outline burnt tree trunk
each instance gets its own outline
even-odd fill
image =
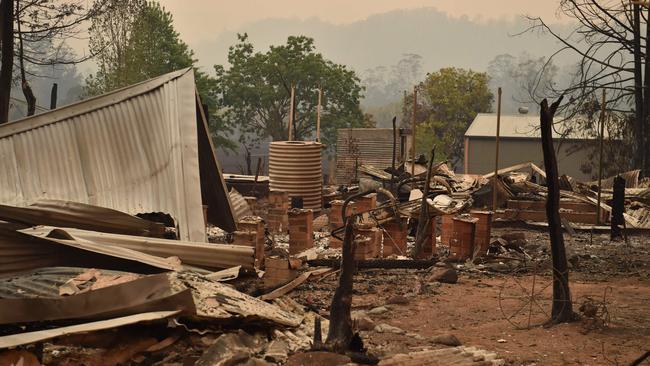
[[[650,63],[646,56],[645,60],[643,76],[644,77],[643,84],[643,120],[640,125],[643,125],[643,147],[641,150],[645,152],[645,155],[643,159],[644,165],[639,167],[642,169],[646,176],[650,175],[650,151],[647,147],[650,142]],[[650,28],[647,23],[649,22],[646,20],[645,48],[645,55],[650,55]],[[648,7],[646,14],[646,19],[650,15],[650,7]]]
[[[573,320],[573,314],[569,283],[569,274],[565,247],[563,238],[561,220],[559,212],[559,203],[560,193],[557,161],[555,154],[552,135],[552,127],[554,115],[563,98],[561,97],[549,107],[546,98],[541,103],[540,118],[542,146],[548,193],[546,205],[546,211],[549,228],[553,268],[553,299],[550,322],[555,323]]]
[[[423,194],[417,228],[416,237],[412,253],[412,257],[416,259],[420,258],[422,254],[424,244],[431,235],[431,229],[429,213],[429,206],[427,200],[430,188],[431,174],[435,152],[435,147],[431,152],[431,156],[427,167],[425,183],[423,190]]]
[[[14,53],[14,33],[13,35],[14,0],[0,0],[0,47],[1,51],[0,62],[0,124],[8,121],[9,115],[10,96],[11,88]]]
[[[342,245],[342,257],[341,270],[339,278],[339,284],[334,294],[330,308],[330,319],[326,347],[331,350],[338,353],[344,353],[350,349],[350,343],[353,337],[353,332],[351,314],[351,308],[353,285],[353,277],[355,269],[354,256],[355,247],[353,230],[354,220],[353,216],[346,221],[345,232]]]
[[[16,0],[16,6],[15,21],[17,25],[18,36],[19,42],[19,61],[21,76],[21,84],[22,90],[26,100],[28,109],[27,112],[27,116],[31,116],[35,114],[36,106],[36,99],[34,94],[29,83],[26,78],[26,72],[24,62],[24,54],[23,37],[21,29],[21,22],[19,10],[20,10],[20,4],[19,0]]]
[[[645,153],[644,148],[644,138],[645,134],[644,127],[644,114],[642,68],[640,18],[640,5],[634,4],[632,8],[633,14],[632,18],[633,42],[633,47],[634,55],[633,59],[634,71],[634,86],[635,118],[635,140],[636,144],[635,151],[635,166],[642,167],[644,166]]]
[[[625,179],[618,175],[614,178],[613,185],[613,192],[612,209],[611,226],[610,239],[613,240],[618,239],[623,237],[622,233],[622,229],[625,223],[624,218],[625,185],[626,184]]]

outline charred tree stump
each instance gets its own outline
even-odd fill
[[[554,115],[563,98],[561,97],[549,107],[547,99],[541,101],[540,120],[542,145],[548,192],[546,209],[551,247],[553,270],[553,299],[550,323],[568,322],[574,318],[569,285],[569,274],[565,246],[563,238],[561,220],[559,212],[559,198],[560,194],[557,160],[555,154],[552,136],[552,127]]]
[[[623,233],[622,229],[625,225],[624,214],[625,188],[625,179],[618,175],[614,178],[613,185],[613,192],[612,209],[611,226],[610,239],[613,240],[623,238]]]
[[[423,191],[423,194],[418,222],[418,224],[414,246],[412,253],[412,257],[418,259],[422,256],[423,246],[427,239],[431,234],[431,230],[429,210],[429,206],[427,200],[430,188],[431,174],[435,152],[435,147],[431,152],[431,156],[427,167],[425,183]]]
[[[344,353],[350,350],[350,344],[353,338],[353,326],[351,316],[351,307],[353,287],[353,277],[355,270],[354,252],[355,248],[353,229],[354,221],[354,216],[347,220],[345,228],[345,232],[342,245],[342,257],[341,270],[339,278],[339,284],[332,299],[330,310],[330,321],[326,344],[326,347],[333,352]]]
[[[314,323],[314,333],[313,337],[312,350],[319,350],[323,349],[321,324],[321,320],[319,316],[316,316]]]

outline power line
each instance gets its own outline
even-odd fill
[[[10,97],[10,100],[16,102],[26,105],[27,105],[27,102],[23,100],[14,97]],[[38,105],[36,105],[35,108],[41,111],[47,111],[50,110],[46,108]]]

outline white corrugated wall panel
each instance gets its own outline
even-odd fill
[[[16,124],[0,129],[0,168],[3,172],[0,178],[0,202],[20,206],[28,205],[40,199],[63,199],[112,208],[133,214],[158,211],[172,215],[178,221],[182,240],[205,241],[198,160],[195,84],[191,69],[156,83],[148,90],[129,96],[127,90],[113,94],[114,103],[107,97],[94,98],[86,102],[99,104],[95,109],[82,103],[75,105],[81,112],[75,114],[72,106],[67,110],[50,112],[51,120],[46,120],[48,113],[23,121],[26,127]]]

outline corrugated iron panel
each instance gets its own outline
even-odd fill
[[[235,217],[237,221],[246,216],[251,216],[252,212],[250,206],[242,194],[240,194],[237,190],[233,188],[229,193],[230,199],[232,204]]]
[[[88,268],[74,267],[45,267],[33,271],[10,275],[0,279],[0,299],[49,297],[54,298],[59,296],[59,287],[69,280],[89,270]],[[107,275],[123,275],[132,274],[129,272],[108,270],[102,269],[100,274]]]
[[[384,169],[390,167],[392,163],[393,145],[393,129],[379,128],[374,129],[369,128],[365,129],[338,129],[337,134],[336,161],[336,184],[348,184],[358,175],[354,168],[363,164],[370,165],[378,169]],[[398,135],[396,149],[397,160],[399,161],[401,146],[401,139]]]
[[[98,97],[46,113],[10,123],[0,127],[0,168],[3,172],[0,182],[0,202],[18,206],[25,206],[42,199],[57,199],[73,201],[111,208],[132,214],[151,212],[166,212],[178,222],[180,237],[185,240],[205,241],[198,150],[198,134],[207,134],[202,123],[197,120],[195,85],[192,69],[185,69]],[[222,180],[218,174],[220,181],[210,182],[212,190],[221,190],[219,202],[204,203],[213,208],[219,204],[231,211]],[[234,229],[234,220],[222,214],[223,221],[214,223],[226,229]],[[218,165],[210,168],[218,170]]]
[[[196,266],[209,269],[219,269],[228,268],[239,265],[247,269],[252,269],[254,265],[255,248],[249,246],[222,244],[188,242],[184,241],[107,233],[69,228],[35,227],[19,231],[22,233],[68,245],[76,245],[83,249],[91,250],[98,247],[104,249],[106,253],[124,256],[128,255],[137,259],[141,257],[151,262],[150,255],[164,264],[165,258],[178,257],[184,265]],[[57,239],[52,236],[65,237],[70,239]]]

